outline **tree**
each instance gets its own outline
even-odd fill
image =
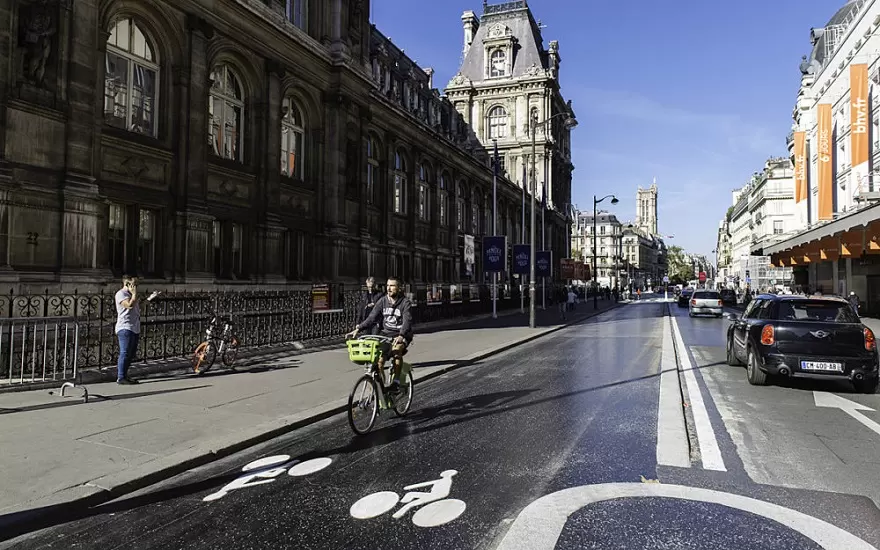
[[[667,255],[668,274],[671,284],[685,284],[693,278],[693,267],[689,258],[681,247],[673,245],[668,248]]]

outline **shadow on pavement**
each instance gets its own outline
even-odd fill
[[[107,396],[90,392],[89,398],[92,399],[98,398],[102,401],[118,401],[158,395],[176,393],[210,387],[210,385],[203,385],[191,387],[148,392],[126,393],[111,396]],[[77,396],[68,401],[61,401],[53,403],[7,408],[0,408],[0,414],[9,414],[21,412],[28,412],[83,404],[81,398]]]

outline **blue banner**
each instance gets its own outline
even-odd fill
[[[504,272],[507,264],[507,249],[506,236],[483,236],[484,271],[488,273],[500,273]]]
[[[552,251],[538,251],[536,254],[536,277],[541,278],[552,278]]]
[[[530,245],[525,244],[513,245],[513,265],[512,272],[515,274],[530,274]]]

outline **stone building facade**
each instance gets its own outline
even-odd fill
[[[479,241],[490,230],[492,169],[477,127],[433,86],[432,71],[419,67],[369,22],[369,0],[137,0],[13,0],[0,6],[0,86],[0,283],[18,289],[88,290],[114,283],[122,272],[137,273],[156,287],[199,288],[235,285],[269,287],[319,281],[354,282],[370,274],[383,278],[394,274],[414,284],[459,282],[463,235],[475,235],[474,283],[482,282]],[[503,233],[518,235],[510,220],[520,220],[521,192],[512,180],[502,176],[497,190]],[[545,218],[553,231],[552,249],[565,250],[565,218],[553,207]],[[558,197],[568,203],[571,170],[553,185]]]
[[[640,231],[648,235],[658,235],[658,188],[655,180],[649,188],[643,189],[640,185],[637,191],[637,202],[636,225]]]

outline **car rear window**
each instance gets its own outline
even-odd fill
[[[695,292],[693,298],[696,299],[720,299],[720,295],[718,292],[710,291],[703,291],[699,292]]]
[[[859,323],[860,319],[848,304],[824,301],[797,301],[795,302],[780,302],[779,307],[778,319],[783,320],[812,322],[839,323]]]

